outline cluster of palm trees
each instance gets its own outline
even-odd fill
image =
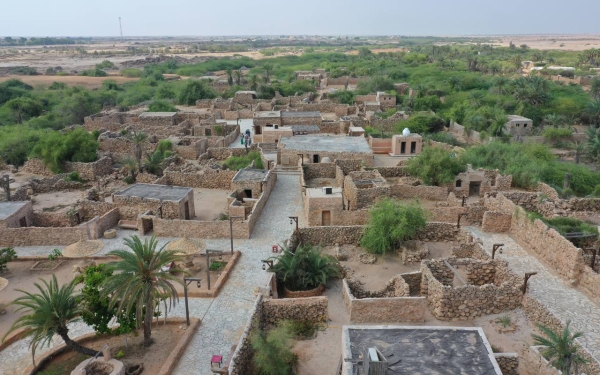
[[[167,271],[163,271],[163,267],[182,260],[182,256],[165,249],[166,244],[159,248],[156,238],[142,240],[136,236],[125,239],[125,244],[130,250],[115,250],[107,254],[119,258],[116,262],[109,264],[114,273],[102,285],[102,295],[109,299],[111,308],[116,306],[119,313],[129,314],[135,311],[136,321],[143,326],[144,347],[151,345],[152,320],[158,303],[163,302],[165,311],[173,307],[179,301],[175,285],[183,283],[181,279]],[[86,355],[95,356],[97,352],[78,343],[69,337],[69,324],[78,320],[84,312],[84,304],[79,303],[80,299],[75,289],[76,281],[60,285],[54,274],[50,281],[43,280],[34,284],[37,289],[35,293],[18,290],[24,294],[12,302],[22,314],[7,333],[3,339],[16,330],[22,328],[24,336],[31,339],[30,345],[33,357],[37,348],[49,343],[55,335],[59,335],[69,348]]]
[[[578,57],[578,60],[579,64],[588,64],[596,67],[600,66],[600,49],[589,49],[591,50],[586,50],[581,53]]]

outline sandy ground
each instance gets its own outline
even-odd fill
[[[38,210],[55,211],[68,206],[75,204],[79,200],[84,198],[85,191],[83,190],[79,191],[75,190],[73,191],[64,191],[38,194],[33,197],[33,206],[34,210]]]
[[[219,218],[220,213],[227,213],[227,198],[232,192],[232,190],[220,190],[214,189],[194,188],[194,203],[196,216],[193,220],[204,221],[212,221]]]
[[[34,271],[29,269],[37,262],[33,261],[22,261],[10,262],[8,265],[8,271],[3,272],[0,276],[9,280],[9,284],[4,290],[0,291],[0,304],[5,304],[7,305],[23,294],[14,289],[19,289],[30,292],[36,292],[37,288],[33,285],[41,279],[49,280],[52,274],[55,274],[60,285],[71,281],[73,276],[72,267],[80,263],[80,260],[72,260],[62,259],[62,263],[56,269],[44,271]],[[9,306],[6,315],[1,316],[0,321],[0,337],[4,336],[14,321],[18,318],[19,314],[14,312],[15,307]]]
[[[208,290],[207,276],[206,271],[206,257],[196,256],[193,261],[198,270],[185,276],[190,278],[198,278],[202,279],[200,288],[198,288],[196,283],[192,283],[187,287],[190,292],[201,290],[199,291],[204,291]],[[222,271],[210,271],[210,277],[211,289],[214,289],[214,286],[220,276]],[[231,257],[230,253],[228,252],[222,255],[221,261],[225,262],[229,262]],[[183,285],[175,284],[175,288],[181,296],[184,292]],[[211,254],[210,261],[219,261],[219,256],[215,254]],[[184,277],[183,273],[179,272],[174,275],[182,279]]]
[[[164,326],[161,321],[158,325],[154,325],[152,331],[152,337],[156,342],[149,348],[143,348],[143,334],[131,335],[127,338],[128,342],[128,347],[125,346],[125,336],[114,336],[106,338],[101,338],[85,345],[93,349],[99,350],[107,343],[111,349],[111,352],[114,357],[121,349],[126,356],[118,360],[123,361],[126,366],[140,363],[144,364],[143,374],[158,374],[167,358],[173,350],[183,335],[185,331],[175,324],[171,324]],[[57,364],[63,366],[67,374],[75,368],[81,361],[82,356],[74,352],[68,352],[54,358],[51,364]]]
[[[363,283],[366,290],[378,290],[384,288],[387,283],[390,279],[398,274],[416,271],[420,270],[420,263],[409,263],[404,265],[400,257],[395,253],[389,253],[385,255],[377,255],[377,261],[373,264],[363,264],[359,259],[359,255],[366,252],[363,248],[350,245],[345,245],[340,247],[348,253],[348,260],[340,262],[342,266],[348,266],[354,273],[354,277]],[[445,258],[450,256],[453,243],[441,242],[427,242],[430,254],[429,259]],[[327,254],[334,254],[335,247],[324,247],[323,252]]]
[[[376,167],[396,167],[399,161],[408,159],[409,158],[401,157],[394,157],[387,155],[381,154],[378,154],[374,155],[374,162],[373,166]]]
[[[528,45],[531,49],[550,50],[560,50],[581,51],[594,48],[600,48],[600,35],[525,35],[523,36],[503,36],[499,37],[501,42],[495,44],[507,47],[511,41],[517,46],[524,44]]]
[[[45,75],[31,76],[16,75],[14,76],[10,76],[0,77],[0,83],[12,79],[18,79],[32,86],[46,88],[54,82],[64,83],[70,86],[81,86],[90,89],[100,88],[105,80],[114,80],[119,84],[136,81],[139,79],[137,78],[130,78],[119,76],[97,77],[73,76],[43,76]]]

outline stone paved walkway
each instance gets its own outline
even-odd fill
[[[227,358],[232,346],[237,343],[242,333],[255,299],[254,292],[255,286],[263,286],[266,274],[262,269],[261,259],[265,259],[272,255],[270,247],[274,244],[280,244],[289,237],[294,227],[290,223],[289,216],[300,216],[300,226],[304,226],[299,176],[289,175],[279,175],[276,185],[249,240],[234,240],[234,247],[243,253],[228,281],[216,299],[189,299],[190,316],[200,318],[202,323],[173,374],[188,375],[210,375],[210,359],[213,354],[220,354]],[[31,358],[28,341],[22,340],[11,345],[0,353],[0,372],[4,375],[21,374],[25,368],[31,364]],[[15,249],[19,255],[47,255],[55,247],[47,246],[44,247],[22,247]],[[104,254],[115,248],[123,248],[122,238],[135,233],[127,231],[119,231],[119,238],[105,241],[105,247],[100,254]],[[71,337],[75,338],[93,331],[82,322],[70,326]],[[229,239],[222,240],[207,240],[207,248],[229,250]],[[185,317],[184,302],[180,299],[180,304],[173,310],[167,315]],[[37,358],[49,348],[37,351]],[[52,345],[61,344],[61,340],[57,338]],[[161,237],[160,244],[171,240]]]
[[[505,243],[502,254],[496,253],[496,257],[509,262],[510,269],[522,277],[527,272],[539,272],[529,279],[527,293],[542,303],[559,319],[564,323],[571,319],[571,326],[574,331],[580,331],[585,333],[584,337],[578,339],[579,343],[589,351],[596,360],[600,359],[600,308],[585,295],[564,283],[561,279],[548,271],[546,267],[534,257],[530,255],[507,234],[500,234],[484,233],[479,228],[468,227],[475,237],[483,241],[484,248],[490,255],[493,243]]]

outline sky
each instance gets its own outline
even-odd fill
[[[600,0],[410,0],[382,0],[378,1],[358,0],[302,0],[298,1],[280,0],[173,0],[169,1],[143,0],[0,0],[0,36],[119,36],[118,17],[122,17],[124,36],[203,36],[234,35],[437,35],[441,36],[529,34],[600,34]]]

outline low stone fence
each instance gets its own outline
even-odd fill
[[[399,166],[395,166],[397,167],[375,167],[376,170],[384,177],[405,177],[409,175],[405,167]]]
[[[263,327],[272,327],[283,320],[295,320],[308,321],[318,323],[325,321],[328,317],[328,298],[323,295],[318,297],[275,299],[268,299],[263,301],[261,323]]]
[[[519,375],[519,358],[517,353],[494,353],[494,357],[496,360],[501,370],[503,375]],[[538,374],[536,373],[530,373],[533,374]]]
[[[309,180],[317,178],[325,178],[336,179],[336,163],[312,163],[303,165],[303,169],[304,175],[305,180]]]
[[[154,216],[152,220],[154,233],[158,237],[178,237],[214,239],[219,238],[230,238],[230,225],[228,220],[210,221],[182,220],[171,220],[161,219]],[[250,231],[248,221],[233,221],[233,237],[239,239],[246,239],[250,238]]]
[[[0,246],[6,247],[29,246],[46,246],[50,244],[55,245],[69,245],[78,241],[82,238],[87,238],[87,232],[84,224],[83,226],[73,227],[35,227],[13,228],[6,228],[0,229]]]
[[[347,280],[343,279],[343,297],[347,312],[350,316],[350,323],[388,323],[411,322],[423,322],[426,309],[427,309],[427,300],[423,297],[411,297],[406,295],[398,297],[392,297],[358,298],[354,296]],[[403,283],[408,291],[408,284]],[[394,279],[390,280],[393,284]]]
[[[503,311],[513,310],[521,305],[522,293],[520,289],[521,279],[509,271],[506,262],[498,260],[485,261],[470,259],[447,259],[448,263],[454,265],[467,265],[467,280],[468,284],[453,288],[454,273],[446,265],[443,260],[426,260],[422,262],[421,267],[422,276],[421,294],[426,295],[429,307],[436,318],[442,320],[467,320],[479,316],[499,313]]]
[[[105,231],[114,227],[118,224],[120,217],[119,208],[114,208],[102,216],[94,218],[88,222],[89,228],[90,226],[91,239],[95,239],[102,238]]]
[[[512,220],[512,215],[496,211],[486,211],[483,216],[482,225],[482,229],[484,232],[495,233],[502,233],[510,231]]]
[[[422,185],[415,186],[406,184],[390,185],[390,196],[399,199],[414,199],[416,198],[431,201],[446,201],[448,196],[448,190],[446,187],[442,187]]]
[[[417,236],[419,240],[426,241],[438,242],[453,241],[460,241],[465,237],[466,233],[457,227],[456,223],[434,222],[428,222],[424,230],[420,232]]]
[[[337,243],[341,245],[347,244],[358,245],[362,236],[364,230],[364,226],[327,226],[325,227],[313,227],[301,228],[299,229],[302,242],[306,244],[316,246],[320,245],[325,246],[329,246]]]
[[[186,171],[166,170],[164,173],[169,185],[197,188],[219,189],[230,190],[233,177],[236,175],[237,171],[206,168],[201,171],[188,172]]]
[[[253,373],[253,367],[252,360],[254,351],[253,351],[250,340],[252,334],[255,330],[260,329],[260,322],[263,311],[263,295],[259,294],[256,300],[245,328],[234,352],[228,367],[228,375],[244,375]]]
[[[467,207],[455,206],[448,207],[432,207],[424,209],[431,215],[427,219],[438,222],[455,223],[457,222],[458,215],[463,213],[467,213]],[[462,223],[466,223],[464,219],[462,219]],[[467,217],[466,221],[470,222]]]

